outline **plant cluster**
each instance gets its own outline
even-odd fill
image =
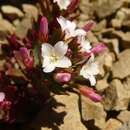
[[[45,101],[53,94],[67,94],[67,91],[71,90],[75,90],[80,93],[87,97],[96,102],[101,101],[102,97],[92,88],[96,83],[95,77],[99,72],[99,68],[98,64],[95,60],[95,56],[106,49],[106,46],[102,43],[96,44],[96,46],[92,46],[90,42],[87,38],[87,32],[91,30],[95,23],[89,20],[83,28],[78,28],[76,24],[73,20],[78,16],[74,15],[80,1],[78,0],[40,0],[41,9],[43,13],[39,18],[38,22],[33,22],[33,28],[29,31],[27,36],[23,39],[18,38],[15,34],[8,36],[9,45],[5,45],[1,46],[2,52],[3,52],[1,56],[5,61],[4,65],[0,67],[0,109],[1,121],[12,122],[20,120],[23,114],[31,113],[33,115],[34,112],[43,106]]]

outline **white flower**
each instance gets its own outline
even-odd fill
[[[60,41],[56,43],[54,47],[47,43],[42,44],[42,52],[43,64],[42,62],[43,71],[47,73],[52,72],[56,67],[67,68],[71,66],[71,62],[69,58],[64,55],[67,53],[68,45],[63,42],[64,41]]]
[[[82,29],[76,29],[76,24],[75,23],[68,20],[61,16],[58,18],[57,19],[58,23],[59,23],[62,29],[62,31],[65,31],[65,39],[67,39],[71,37],[80,36],[85,36],[86,34],[86,32]]]
[[[99,72],[98,64],[94,61],[94,56],[92,55],[91,57],[85,65],[83,65],[82,69],[80,71],[80,76],[81,74],[84,78],[89,79],[90,82],[93,87],[96,83],[95,74],[96,76]]]
[[[71,2],[71,0],[54,0],[55,3],[56,1],[61,10],[64,9],[65,9],[65,11]]]
[[[89,44],[91,43],[87,40],[86,40],[84,36],[80,36],[79,38],[78,36],[78,43],[80,43],[82,53],[83,52],[90,52],[90,49],[93,47]]]

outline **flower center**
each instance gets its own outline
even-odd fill
[[[60,59],[59,58],[54,52],[50,57],[51,62],[55,63],[56,62]]]

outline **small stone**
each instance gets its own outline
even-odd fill
[[[29,30],[30,29],[32,28],[32,20],[30,16],[26,16],[26,17],[22,19],[22,20],[16,27],[16,31],[15,32],[17,37],[21,38],[22,39],[26,37]]]
[[[127,77],[126,80],[124,80],[123,84],[125,89],[129,91],[130,91],[130,77]]]
[[[108,120],[104,129],[102,130],[116,130],[122,126],[122,123],[119,121],[115,119],[112,119],[112,118]]]
[[[87,31],[87,37],[89,40],[90,41],[93,43],[98,43],[98,39],[97,38],[94,34],[94,32],[93,34],[90,30],[88,33]]]
[[[114,53],[115,51],[116,56],[118,56],[120,51],[119,48],[119,40],[117,39],[112,39],[111,41],[113,49]]]
[[[12,20],[12,19],[19,18],[23,17],[24,15],[22,11],[16,7],[9,5],[3,5],[1,8],[2,11],[5,16],[6,14],[6,18],[7,17]]]
[[[119,61],[115,62],[112,67],[112,70],[113,78],[118,78],[123,79],[128,76],[130,75],[130,66],[129,68],[130,62],[130,49],[126,49],[126,50],[120,53],[119,57]]]
[[[19,19],[15,19],[13,22],[14,26],[18,26],[20,24],[20,20]]]
[[[0,21],[0,32],[6,33],[4,32],[13,33],[14,33],[15,29],[15,28],[9,21],[2,19]]]
[[[107,81],[107,79],[103,78],[105,79],[98,80],[96,85],[96,89],[99,91],[104,91],[104,89],[106,89],[109,85]]]
[[[123,21],[119,19],[112,19],[111,23],[112,25],[112,27],[120,29],[122,27],[122,23]]]
[[[126,122],[130,121],[130,111],[124,110],[126,111],[122,111],[118,116],[117,119],[124,123],[128,123]]]
[[[115,13],[115,11],[121,7],[123,3],[121,0],[101,0],[103,1],[99,0],[96,0],[94,3],[95,11],[97,15],[99,18],[103,18],[111,15],[114,13]]]
[[[97,24],[96,23],[96,27],[92,30],[95,32],[98,32],[104,30],[102,29],[106,28],[107,23],[106,19],[105,19],[101,21]]]
[[[0,14],[0,20],[4,18],[3,17],[1,13]]]
[[[108,110],[117,110],[115,111],[125,110],[129,107],[128,106],[130,99],[130,91],[129,91],[125,89],[124,88],[124,87],[120,80],[116,79],[112,80],[112,81],[110,85],[111,86],[107,88],[105,93],[104,96],[105,96],[104,99],[104,103],[103,101],[104,107],[107,111]]]
[[[22,7],[24,12],[27,14],[31,15],[35,20],[36,22],[38,19],[38,8],[37,10],[36,6],[29,4],[23,4]]]
[[[102,129],[102,127],[103,129],[105,125],[106,113],[103,108],[103,105],[100,103],[96,103],[87,98],[83,96],[81,98],[81,112],[83,120],[84,121],[94,120],[95,122],[95,126],[96,126]]]
[[[108,53],[105,57],[104,61],[104,65],[107,70],[110,70],[113,64],[113,58],[112,53]]]

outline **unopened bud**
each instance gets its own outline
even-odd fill
[[[43,16],[41,19],[40,24],[39,37],[42,42],[46,42],[48,39],[48,22],[47,18]]]
[[[71,79],[71,74],[66,72],[62,72],[55,74],[55,77],[54,77],[57,82],[62,83],[68,83]]]
[[[87,97],[93,101],[96,102],[100,102],[102,100],[102,96],[98,95],[100,94],[95,93],[95,91],[91,88],[84,86],[80,86],[79,91],[80,89],[80,93],[86,97]]]

